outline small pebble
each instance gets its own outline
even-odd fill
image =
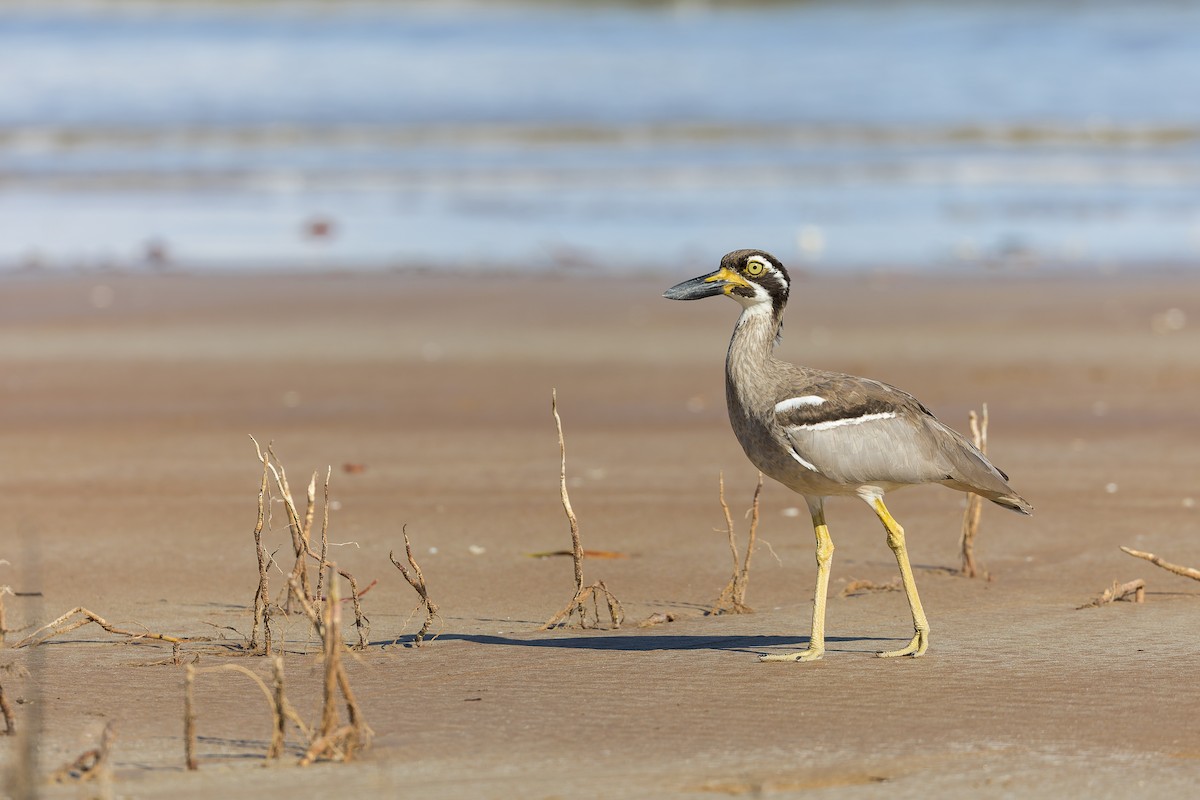
[[[1118,484],[1114,482],[1111,482],[1105,485],[1105,492],[1109,494],[1115,494],[1118,490]]]

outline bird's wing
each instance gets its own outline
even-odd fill
[[[951,476],[939,430],[944,429],[924,406],[911,395],[887,384],[846,375],[826,375],[816,380],[781,390],[777,395],[775,417],[786,445],[800,464],[836,482],[845,484],[894,483],[910,484],[944,480]]]

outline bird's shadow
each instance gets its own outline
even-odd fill
[[[443,633],[437,637],[438,642],[459,641],[495,646],[580,649],[586,650],[635,652],[709,650],[766,655],[772,647],[783,646],[801,648],[808,646],[809,637],[779,636],[718,636],[657,634],[643,635],[603,632],[594,634],[571,636],[550,636],[543,638],[518,638],[500,635],[453,633]],[[827,644],[863,643],[873,641],[893,641],[876,637],[826,637]],[[839,649],[854,651],[856,647],[840,647]],[[875,649],[863,647],[864,651]]]

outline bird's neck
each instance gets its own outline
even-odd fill
[[[774,348],[781,329],[782,319],[782,308],[777,314],[770,304],[756,304],[745,308],[738,320],[728,350],[726,364],[727,392],[731,410],[762,408],[763,403],[755,402],[754,393],[770,391],[770,365]]]

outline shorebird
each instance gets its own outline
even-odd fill
[[[1007,475],[998,469],[968,440],[942,423],[915,397],[897,388],[875,380],[794,365],[774,358],[790,287],[790,277],[780,261],[762,250],[745,249],[726,253],[716,271],[681,283],[663,292],[666,299],[695,300],[723,294],[743,307],[729,345],[726,362],[726,396],[731,427],[748,458],[760,471],[805,497],[816,536],[817,579],[809,647],[800,652],[762,656],[762,661],[813,661],[823,657],[826,596],[834,546],[825,521],[824,499],[833,496],[855,496],[869,504],[885,528],[889,548],[894,552],[912,615],[915,634],[907,647],[876,654],[881,657],[922,656],[928,647],[930,629],[918,595],[907,553],[904,530],[884,505],[884,493],[906,486],[935,482],[963,492],[973,492],[1001,506],[1029,515],[1033,507],[1009,486]]]

